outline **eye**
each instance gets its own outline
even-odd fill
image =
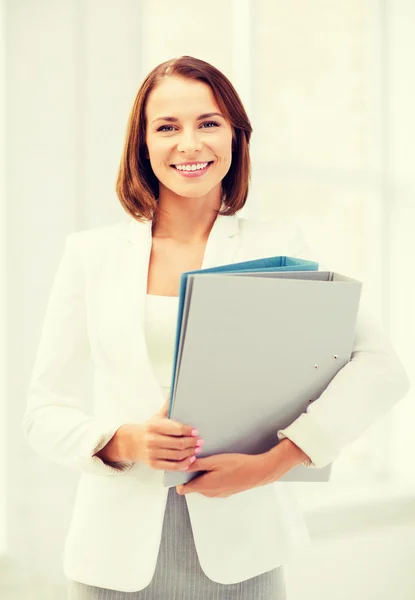
[[[216,127],[220,127],[220,125],[218,122],[214,121],[207,121],[201,124],[203,125],[212,124]],[[166,131],[166,128],[170,128],[174,127],[170,125],[165,125],[158,128],[157,131]],[[211,128],[210,126],[209,128]]]
[[[216,126],[217,127],[221,126],[220,125],[218,122],[214,121],[206,121],[208,122],[204,122],[203,125],[210,124],[212,124]]]
[[[159,131],[165,131],[165,128],[167,127],[171,127],[173,126],[169,126],[165,125],[165,126],[162,126],[156,130]]]

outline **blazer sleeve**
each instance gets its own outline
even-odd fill
[[[53,282],[34,365],[27,391],[27,404],[22,423],[23,432],[31,447],[40,455],[57,463],[97,475],[117,475],[129,470],[134,463],[128,461],[108,463],[93,455],[102,449],[124,422],[92,416],[85,413],[82,406],[87,374],[91,363],[91,357],[86,322],[83,268],[80,253],[83,232],[75,232],[66,237],[65,248]]]
[[[350,360],[336,375],[317,400],[311,402],[306,411],[287,427],[277,432],[278,440],[288,438],[304,451],[310,459],[303,462],[303,466],[321,468],[331,463],[347,445],[358,438],[371,424],[390,411],[407,393],[411,386],[410,381],[404,368],[389,340],[378,325],[360,306],[357,317],[353,347]],[[319,270],[332,270],[318,260],[316,253],[310,248],[300,228],[296,228],[295,241],[296,257],[319,261]]]

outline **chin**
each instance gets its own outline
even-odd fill
[[[180,197],[192,199],[193,198],[201,198],[208,195],[212,190],[213,188],[210,186],[207,188],[198,187],[198,189],[190,190],[188,188],[186,189],[184,185],[183,188],[177,187],[171,187],[165,186],[166,189]]]

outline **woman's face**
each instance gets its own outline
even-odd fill
[[[212,192],[221,197],[221,182],[230,168],[232,157],[232,128],[221,113],[209,86],[203,82],[191,80],[175,76],[167,78],[150,93],[146,107],[146,142],[151,166],[159,182],[161,196],[169,190],[182,197],[200,197]],[[198,176],[187,176],[171,165],[181,165],[189,163],[211,163],[205,168],[191,172]],[[208,113],[220,113],[215,115],[200,117]]]

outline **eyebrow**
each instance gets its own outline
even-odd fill
[[[196,119],[199,120],[203,120],[201,119],[209,118],[216,115],[221,117],[224,119],[223,115],[219,113],[215,112],[210,112],[212,113],[206,113],[201,115]],[[166,116],[164,117],[159,117],[153,120],[152,123],[159,120],[163,120],[169,122],[177,122],[180,120],[175,117]]]

